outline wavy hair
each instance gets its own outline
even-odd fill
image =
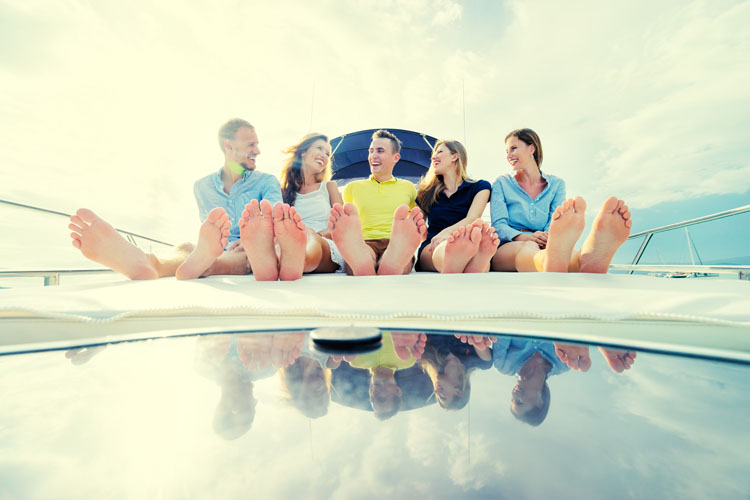
[[[304,175],[302,171],[302,162],[301,157],[312,145],[316,141],[321,139],[328,142],[328,137],[320,133],[311,133],[306,135],[295,144],[282,151],[289,156],[282,167],[280,175],[280,182],[283,201],[291,206],[295,202],[297,194],[304,184]],[[330,178],[330,160],[326,165],[323,171],[315,175],[315,181],[321,182]]]
[[[540,139],[537,133],[531,129],[527,128],[512,130],[505,138],[505,142],[511,137],[516,137],[527,145],[534,145],[535,149],[533,156],[537,165],[541,170],[541,166],[543,158],[543,152]]]
[[[417,188],[417,195],[416,202],[426,215],[429,213],[431,207],[435,202],[438,196],[446,187],[442,176],[435,174],[432,164],[426,175],[422,177]],[[445,145],[451,153],[458,156],[456,164],[457,168],[457,173],[460,179],[459,185],[465,181],[473,182],[469,177],[467,171],[468,158],[466,148],[459,141],[451,140],[440,140],[435,145],[433,149],[433,156],[441,145]]]

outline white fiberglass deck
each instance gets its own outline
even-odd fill
[[[349,277],[341,275],[312,275],[295,282],[256,282],[252,276],[218,276],[183,282],[171,278],[139,282],[125,280],[102,284],[0,290],[0,346],[7,352],[40,345],[64,345],[209,331],[303,328],[330,325],[372,325],[384,327],[425,328],[519,334],[655,348],[701,352],[750,359],[750,282],[738,280],[674,280],[645,276],[578,274],[536,274],[498,273],[447,276],[427,273],[417,273],[406,276],[382,277]]]

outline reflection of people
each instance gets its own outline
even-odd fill
[[[556,356],[553,342],[538,340],[500,337],[492,347],[493,363],[498,372],[508,375],[518,375],[518,380],[512,391],[511,406],[511,413],[519,420],[533,426],[538,426],[546,419],[551,401],[551,395],[547,380],[551,376],[568,371],[568,367]]]
[[[228,335],[199,336],[196,345],[195,367],[198,372],[204,376],[213,380],[220,386],[221,394],[214,413],[213,428],[216,434],[227,440],[237,439],[246,433],[251,427],[254,420],[257,401],[253,394],[253,380],[251,375],[240,361],[237,349],[237,337]]]
[[[566,364],[570,369],[585,372],[591,367],[591,360],[589,354],[589,347],[586,345],[554,343],[556,353],[560,360]],[[611,369],[617,373],[621,373],[625,370],[628,370],[634,364],[636,356],[636,352],[632,351],[599,347],[598,349]]]
[[[424,354],[419,362],[422,368],[432,381],[435,396],[440,406],[446,409],[460,409],[466,406],[469,400],[471,391],[470,376],[477,368],[486,369],[492,366],[492,354],[488,344],[478,343],[469,345],[456,337],[440,335],[430,335],[426,344]]]
[[[224,124],[219,131],[219,144],[224,155],[224,164],[219,171],[197,181],[194,189],[202,224],[200,228],[197,244],[185,243],[174,247],[172,256],[164,257],[148,254],[126,240],[108,223],[88,209],[81,208],[70,219],[72,244],[87,258],[135,280],[155,279],[166,276],[175,276],[179,279],[188,279],[215,274],[245,274],[250,272],[248,261],[240,243],[238,222],[244,205],[254,199],[274,202],[282,200],[278,181],[271,175],[254,170],[256,158],[260,153],[257,136],[253,126],[245,120],[233,119]]]
[[[283,368],[279,371],[281,385],[287,401],[304,415],[310,418],[317,418],[327,414],[328,409],[331,398],[331,381],[332,373],[331,368],[338,366],[340,359],[337,363],[329,356],[310,349],[306,342],[299,357],[290,365]]]
[[[501,244],[492,260],[492,269],[498,271],[529,271],[606,273],[616,251],[627,238],[632,224],[628,208],[623,201],[613,197],[608,198],[596,218],[592,229],[579,250],[574,251],[574,247],[584,229],[586,202],[580,197],[565,200],[565,187],[563,181],[551,175],[542,174],[540,169],[543,157],[541,143],[537,134],[532,129],[519,129],[506,135],[507,159],[515,173],[498,177],[493,186],[491,208],[493,224],[501,240]]]
[[[369,391],[371,404],[374,414],[378,419],[383,420],[390,418],[399,411],[402,400],[402,391],[395,379],[395,372],[414,366],[418,358],[422,356],[426,340],[425,333],[409,332],[383,332],[382,345],[380,349],[371,353],[356,356],[349,363],[352,367],[369,369],[371,374]]]
[[[489,200],[491,185],[485,180],[470,180],[467,171],[467,155],[465,147],[459,142],[440,140],[433,147],[431,168],[418,186],[417,203],[427,218],[427,235],[418,252],[417,271],[437,271],[443,273],[484,272],[489,270],[490,260],[495,253],[498,243],[494,228],[482,222],[481,216]]]
[[[297,143],[286,150],[288,157],[281,170],[281,186],[284,204],[278,203],[272,207],[270,203],[261,202],[256,206],[255,202],[251,203],[242,214],[240,236],[257,280],[297,280],[303,273],[318,272],[333,272],[344,266],[344,262],[327,229],[332,203],[344,203],[334,182],[326,180],[330,177],[330,147],[326,135],[313,133],[305,136]]]
[[[400,157],[401,142],[396,136],[386,130],[379,130],[373,134],[368,157],[371,174],[369,179],[348,183],[344,191],[345,205],[334,204],[329,221],[329,228],[332,232],[332,236],[346,263],[345,270],[350,275],[397,275],[410,273],[413,266],[414,254],[424,237],[426,231],[422,211],[415,206],[416,190],[411,182],[393,177],[392,172]]]

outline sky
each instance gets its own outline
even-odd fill
[[[750,31],[750,1],[597,2],[412,0],[151,2],[0,0],[0,199],[29,203],[65,212],[88,206],[118,227],[173,242],[195,240],[199,219],[191,188],[195,180],[217,170],[223,161],[216,138],[219,126],[230,117],[241,116],[255,125],[261,142],[258,169],[278,175],[284,148],[311,130],[334,136],[367,128],[405,128],[466,143],[471,176],[491,180],[510,170],[505,158],[503,137],[514,128],[531,127],[541,135],[544,151],[543,170],[566,180],[568,195],[581,195],[595,208],[611,193],[625,199],[634,210],[707,196],[736,195],[750,192]]]

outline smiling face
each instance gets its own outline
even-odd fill
[[[317,174],[324,171],[329,162],[331,149],[327,141],[323,139],[318,139],[312,143],[308,149],[301,155],[302,169],[305,174]]]
[[[368,159],[372,175],[377,179],[381,181],[390,179],[395,165],[400,160],[400,154],[395,153],[391,140],[386,138],[376,138],[372,140],[369,150]]]
[[[434,391],[440,405],[445,408],[450,406],[454,398],[461,396],[463,393],[463,380],[466,375],[465,368],[455,355],[450,354],[442,373],[438,374],[437,378],[434,382]]]
[[[238,163],[248,170],[255,170],[256,166],[256,157],[260,154],[258,138],[254,130],[248,127],[240,127],[236,133],[234,139],[226,139],[224,143],[225,156],[227,162],[234,162]]]
[[[439,144],[434,150],[431,159],[435,175],[444,175],[449,172],[456,172],[457,168],[458,154],[451,151],[446,144]]]
[[[533,156],[536,148],[532,145],[528,145],[517,137],[511,136],[506,141],[506,157],[508,162],[515,171],[531,167],[536,167],[536,162]]]

